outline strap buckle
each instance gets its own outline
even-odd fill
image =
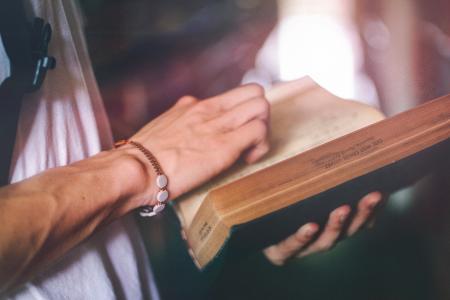
[[[54,69],[56,65],[56,59],[53,57],[48,55],[48,46],[51,40],[52,32],[51,25],[40,18],[34,18],[31,29],[31,52],[33,63],[33,73],[28,87],[26,92],[33,92],[39,89],[44,81],[46,75],[48,70]]]

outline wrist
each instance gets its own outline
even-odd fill
[[[149,150],[139,142],[131,140],[121,140],[115,143],[115,147],[118,148],[124,146],[132,146],[134,151],[138,150],[140,152],[140,156],[134,156],[140,160],[144,157],[146,162],[142,164],[148,167],[144,167],[147,171],[150,164],[156,176],[155,176],[154,186],[156,186],[158,190],[156,194],[155,199],[148,204],[142,206],[140,213],[141,216],[146,217],[151,217],[163,211],[169,198],[169,193],[167,189],[168,179],[158,161],[151,151]],[[129,147],[127,151],[132,151]]]
[[[130,146],[126,145],[125,146],[105,152],[111,158],[111,170],[115,177],[115,183],[119,188],[119,199],[125,199],[128,203],[130,210],[147,205],[153,205],[154,200],[158,189],[155,184],[156,174],[141,155],[140,151]]]

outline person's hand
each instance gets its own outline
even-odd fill
[[[276,265],[282,265],[291,258],[298,257],[302,257],[331,249],[342,235],[351,236],[370,220],[373,214],[375,208],[380,202],[383,196],[378,192],[374,192],[367,195],[361,199],[358,205],[357,211],[350,222],[348,227],[344,225],[350,220],[347,220],[351,212],[351,208],[347,205],[339,207],[330,213],[328,221],[320,235],[317,236],[320,228],[316,223],[308,223],[300,227],[295,233],[279,243],[269,247],[264,250],[264,254],[270,262]],[[344,228],[347,231],[343,232]]]
[[[264,91],[259,85],[249,84],[235,89],[209,99],[200,101],[193,97],[187,96],[182,98],[169,110],[144,127],[130,139],[139,142],[151,151],[158,160],[169,180],[168,190],[172,199],[192,189],[216,175],[230,166],[242,155],[247,162],[251,163],[262,157],[269,149],[267,138],[269,113],[269,104],[264,96]],[[134,154],[141,159],[148,172],[153,172],[147,161],[138,151],[134,150]],[[128,151],[133,151],[132,147],[128,147]],[[147,205],[155,203],[142,203]],[[153,186],[153,181],[148,183]]]

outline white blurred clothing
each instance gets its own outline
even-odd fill
[[[112,137],[107,118],[93,73],[82,31],[82,22],[78,8],[73,1],[63,0],[29,0],[28,3],[31,14],[42,18],[51,24],[53,32],[49,53],[57,59],[57,68],[49,71],[43,86],[39,91],[24,98],[19,121],[10,177],[12,182],[16,182],[53,167],[66,165],[93,155],[112,146]],[[136,225],[131,217],[125,217],[111,224],[98,232],[71,251],[48,269],[18,290],[7,296],[12,299],[150,299],[159,299],[151,272],[148,259]],[[0,82],[9,75],[8,57],[0,46]],[[38,198],[35,205],[39,205]]]

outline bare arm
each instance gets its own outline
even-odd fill
[[[155,201],[154,171],[141,152],[128,145],[117,149],[100,153],[90,158],[65,167],[52,169],[13,185],[0,189],[0,292],[27,279],[37,271],[61,256],[90,235],[98,228],[142,205],[154,205]],[[250,163],[265,154],[268,149],[266,137],[269,107],[259,86],[248,85],[201,102],[192,97],[184,97],[174,107],[147,125],[130,139],[140,142],[154,153],[169,178],[168,188],[172,199],[200,184],[227,168],[245,151],[245,157]]]
[[[16,184],[0,189],[0,293],[5,290],[29,278],[38,270],[46,266],[92,234],[98,228],[142,205],[154,205],[157,190],[154,185],[155,174],[144,155],[131,146],[127,145],[118,149],[102,152],[90,158],[65,167],[52,169]],[[144,127],[131,138],[152,151],[159,161],[169,179],[168,189],[171,200],[190,190],[226,169],[243,154],[247,163],[255,162],[269,150],[267,139],[269,112],[269,106],[260,87],[253,85],[247,85],[204,101],[199,101],[192,97],[184,97],[171,109]],[[300,242],[294,237],[289,237],[287,241],[265,251],[268,258],[276,264],[281,264],[303,247],[303,229],[300,229]],[[333,243],[341,228],[331,226],[333,230],[326,230],[317,240],[315,249],[307,248],[305,254],[320,250]],[[355,230],[367,219],[368,212],[356,216],[353,222]]]
[[[0,189],[0,218],[2,225],[0,229],[0,280],[2,289],[14,282],[28,277],[37,268],[54,260],[94,232],[97,228],[139,206],[139,195],[145,192],[146,173],[138,161],[130,155],[124,155],[124,151],[108,151],[66,167],[53,169],[16,184]]]

